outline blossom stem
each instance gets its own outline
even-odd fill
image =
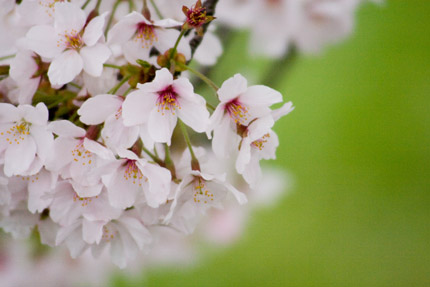
[[[194,74],[211,87],[216,92],[217,92],[219,88],[214,82],[204,75],[198,71],[192,68],[187,65],[178,62],[178,63],[175,64],[180,67],[189,71]]]
[[[81,89],[83,88],[79,85],[75,83],[71,82],[68,83],[68,84],[73,87],[78,88],[76,89]]]
[[[87,5],[91,2],[91,0],[88,0],[82,5],[81,9],[85,9]]]
[[[157,5],[156,5],[154,0],[150,0],[151,4],[153,7],[157,15],[160,19],[163,19],[164,18]]]
[[[132,76],[128,76],[126,77],[125,77],[115,86],[109,91],[108,90],[108,94],[115,94],[122,85],[128,81],[131,77]]]
[[[157,156],[152,153],[146,148],[142,145],[142,150],[149,156],[150,156],[153,161],[160,165],[162,165],[162,160]]]
[[[164,163],[166,168],[170,170],[171,174],[173,179],[176,179],[176,172],[173,160],[171,158],[169,145],[165,144],[165,159]]]
[[[121,0],[117,0],[114,4],[111,12],[105,29],[105,33],[104,34],[106,38],[107,36],[107,34],[109,30],[113,20],[114,16],[115,13],[119,5],[122,1]]]
[[[129,6],[129,11],[130,13],[134,11],[132,10],[135,10],[135,6],[133,0],[128,0]]]
[[[107,67],[117,69],[121,69],[121,67],[116,65],[106,63],[102,65],[105,67]]]
[[[101,0],[97,0],[96,6],[95,6],[94,10],[98,12],[99,11],[100,3],[101,5]]]
[[[125,93],[121,96],[125,98],[130,92],[130,91],[134,88],[130,86],[125,92]]]
[[[6,56],[0,57],[0,61],[8,59],[13,58],[17,55],[13,54],[12,55],[8,55]]]
[[[173,48],[170,52],[169,59],[169,60],[173,59],[173,57],[175,54],[180,41],[184,35],[186,31],[187,30],[181,30],[181,32],[177,39]]]
[[[185,141],[190,152],[191,158],[191,165],[193,170],[200,170],[200,166],[197,158],[194,153],[187,129],[184,123],[180,120],[179,119],[179,124],[184,137]]]

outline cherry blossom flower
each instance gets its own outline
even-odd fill
[[[132,151],[123,150],[119,152],[120,159],[115,161],[111,173],[103,177],[103,181],[106,185],[109,196],[109,200],[112,206],[122,208],[128,208],[134,205],[136,201],[144,202],[152,208],[156,208],[165,203],[170,192],[171,175],[169,171],[162,167],[149,163],[144,159],[138,157]]]
[[[0,103],[0,160],[4,160],[4,174],[9,177],[13,175],[31,175],[36,173],[40,170],[48,155],[53,139],[52,133],[47,131],[48,110],[44,104],[40,103],[35,107],[28,105],[21,105],[17,107],[10,104]]]
[[[278,92],[266,86],[258,85],[248,87],[246,79],[238,73],[235,76],[226,80],[218,91],[219,98],[221,102],[217,107],[211,117],[208,129],[208,135],[213,129],[213,134],[212,147],[215,154],[220,157],[227,157],[233,147],[237,147],[241,136],[237,134],[237,125],[246,126],[253,120],[259,117],[265,116],[271,112],[269,107],[274,104],[282,101],[282,95]]]
[[[36,61],[38,57],[34,53],[28,50],[23,50],[18,52],[11,62],[10,67],[10,76],[17,84],[19,88],[19,92],[18,101],[19,104],[31,104],[33,96],[37,89],[41,80],[41,75],[38,75],[39,66]]]
[[[174,46],[176,40],[180,33],[178,30],[172,29],[168,29],[179,26],[183,23],[181,23],[171,19],[167,19],[152,21],[147,20],[143,15],[136,12],[132,12],[117,23],[108,33],[108,41],[109,45],[116,44],[122,44],[123,53],[126,59],[133,64],[139,59],[150,61],[150,52],[152,47],[156,48],[161,53],[163,53]],[[180,42],[177,49],[181,53],[189,60],[192,51],[186,42]]]
[[[164,68],[156,72],[156,77],[152,82],[138,85],[138,90],[133,92],[128,95],[123,104],[123,112],[124,124],[127,126],[140,125],[144,123],[148,124],[149,134],[155,142],[160,142],[170,144],[173,131],[179,118],[187,125],[197,132],[204,132],[208,123],[209,113],[206,108],[206,101],[200,96],[194,93],[193,85],[185,78],[173,79],[172,74]]]
[[[101,76],[103,65],[111,55],[109,48],[99,41],[103,36],[103,28],[107,12],[94,18],[85,26],[86,22],[86,13],[73,3],[64,2],[55,4],[55,12],[53,25],[40,25],[32,27],[28,32],[26,36],[28,47],[35,52],[43,57],[52,59],[48,72],[48,76],[52,85],[63,85],[73,80],[83,69],[89,74],[95,76]]]
[[[98,195],[101,191],[103,187],[101,180],[101,176],[106,173],[109,168],[106,164],[109,157],[113,157],[112,153],[103,158],[94,152],[104,148],[100,144],[86,137],[86,131],[83,129],[74,125],[70,121],[63,120],[50,123],[49,128],[58,136],[55,140],[52,148],[52,152],[46,164],[46,168],[51,171],[58,172],[63,179],[70,179],[79,196],[84,197],[90,197]]]

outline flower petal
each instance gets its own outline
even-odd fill
[[[35,158],[36,152],[36,144],[31,136],[24,136],[24,139],[20,141],[20,144],[14,143],[7,149],[5,153],[4,166],[4,172],[6,176],[10,177],[14,175],[19,175],[23,173],[28,169]]]
[[[83,62],[83,69],[90,75],[95,77],[99,77],[102,73],[103,69],[103,64],[108,60],[111,55],[110,49],[105,45],[101,43],[97,43],[96,45],[89,47],[85,47],[81,49],[80,54],[82,58]]]
[[[155,107],[155,103],[158,95],[150,94],[143,94],[141,90],[137,90],[129,94],[124,101],[122,108],[122,113],[123,121],[125,126],[131,126],[143,124],[147,122],[149,117],[150,111]]]
[[[219,98],[221,102],[227,102],[232,100],[237,97],[241,94],[246,91],[247,87],[247,81],[243,76],[239,74],[235,74],[234,76],[226,80],[222,85],[218,91]]]
[[[27,32],[26,37],[28,48],[32,50],[43,57],[49,58],[51,59],[59,55],[63,51],[63,47],[56,46],[59,39],[58,34],[52,26],[46,25],[39,25],[33,27]]]
[[[48,76],[51,84],[56,85],[63,85],[70,82],[82,71],[83,65],[83,61],[80,55],[74,50],[67,50],[54,59],[50,65],[48,72]]]
[[[61,33],[72,32],[72,30],[77,31],[74,33],[79,33],[85,25],[86,21],[86,15],[84,11],[80,9],[80,7],[73,3],[65,2],[57,2],[55,4],[54,27],[57,33]]]
[[[170,146],[172,134],[177,122],[177,115],[175,115],[170,111],[165,112],[159,111],[155,108],[153,108],[149,115],[148,125],[149,133],[152,138],[155,142],[166,143]]]
[[[55,134],[59,136],[65,137],[76,138],[80,138],[85,136],[86,132],[84,129],[75,125],[71,122],[67,120],[57,120],[57,121],[50,122],[48,126],[48,130],[52,131]]]
[[[103,30],[105,23],[105,19],[109,12],[106,12],[96,17],[91,20],[85,28],[85,30],[82,38],[86,45],[89,46],[93,46],[102,36],[104,31]]]
[[[195,95],[195,98],[191,101],[187,99],[180,99],[180,105],[181,109],[177,109],[179,118],[187,125],[197,132],[205,132],[208,126],[209,120],[209,113],[206,107],[206,102],[200,95]]]
[[[117,96],[109,94],[103,94],[90,98],[84,102],[78,111],[78,115],[80,115],[80,121],[88,125],[95,125],[100,124],[105,121],[108,117],[116,112],[120,108],[123,101]]]

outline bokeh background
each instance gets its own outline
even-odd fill
[[[296,107],[295,111],[278,122],[275,129],[282,143],[278,150],[278,160],[270,163],[288,171],[294,179],[293,189],[274,207],[254,213],[242,238],[232,246],[222,249],[206,245],[198,247],[203,253],[203,259],[190,268],[172,267],[152,269],[140,278],[117,275],[112,282],[112,286],[140,285],[145,286],[430,286],[430,16],[430,0],[389,0],[383,5],[365,4],[358,10],[356,30],[353,35],[345,41],[326,50],[323,54],[315,56],[300,55],[289,61],[274,62],[266,60],[249,58],[246,53],[247,33],[239,33],[230,38],[220,65],[210,75],[218,84],[238,71],[251,77],[256,82],[270,81],[271,85],[282,92],[285,100],[292,100]]]

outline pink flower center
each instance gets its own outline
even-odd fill
[[[194,181],[194,190],[193,199],[195,203],[202,203],[206,204],[214,200],[214,195],[206,189],[205,182],[201,177],[197,177]]]
[[[267,143],[268,139],[270,138],[270,134],[268,133],[264,135],[264,136],[257,140],[251,143],[251,147],[252,146],[259,149],[260,150],[262,150],[264,148],[264,144]]]
[[[10,145],[14,144],[18,145],[26,139],[26,138],[30,133],[30,128],[31,124],[23,120],[22,121],[13,126],[8,130],[5,132],[1,132],[0,135],[5,137],[5,139]]]
[[[248,119],[248,108],[244,106],[236,99],[233,100],[226,104],[225,108],[228,113],[235,123],[244,124]]]
[[[178,96],[176,92],[174,90],[172,86],[168,86],[166,89],[158,93],[159,95],[156,105],[158,108],[158,112],[161,112],[163,116],[164,115],[166,111],[170,111],[174,116],[175,114],[176,108],[182,109],[181,108],[177,100]]]
[[[149,25],[143,22],[141,22],[137,24],[137,33],[135,39],[135,41],[141,41],[143,49],[144,48],[149,48],[153,45],[154,41],[158,41],[158,39],[153,25]]]
[[[67,30],[65,32],[60,39],[60,40],[57,41],[57,45],[58,47],[63,46],[67,49],[79,50],[84,44],[84,43],[80,34],[77,30],[72,29],[69,33]]]
[[[84,167],[87,164],[92,164],[92,153],[85,149],[83,145],[83,139],[79,141],[79,142],[71,152],[74,159],[73,159],[76,163],[80,163],[81,162]]]
[[[143,175],[139,168],[137,167],[136,162],[135,160],[128,160],[126,164],[126,168],[124,173],[124,177],[128,182],[128,180],[132,181],[133,184],[138,184],[139,186],[143,186],[141,182],[143,178]]]

